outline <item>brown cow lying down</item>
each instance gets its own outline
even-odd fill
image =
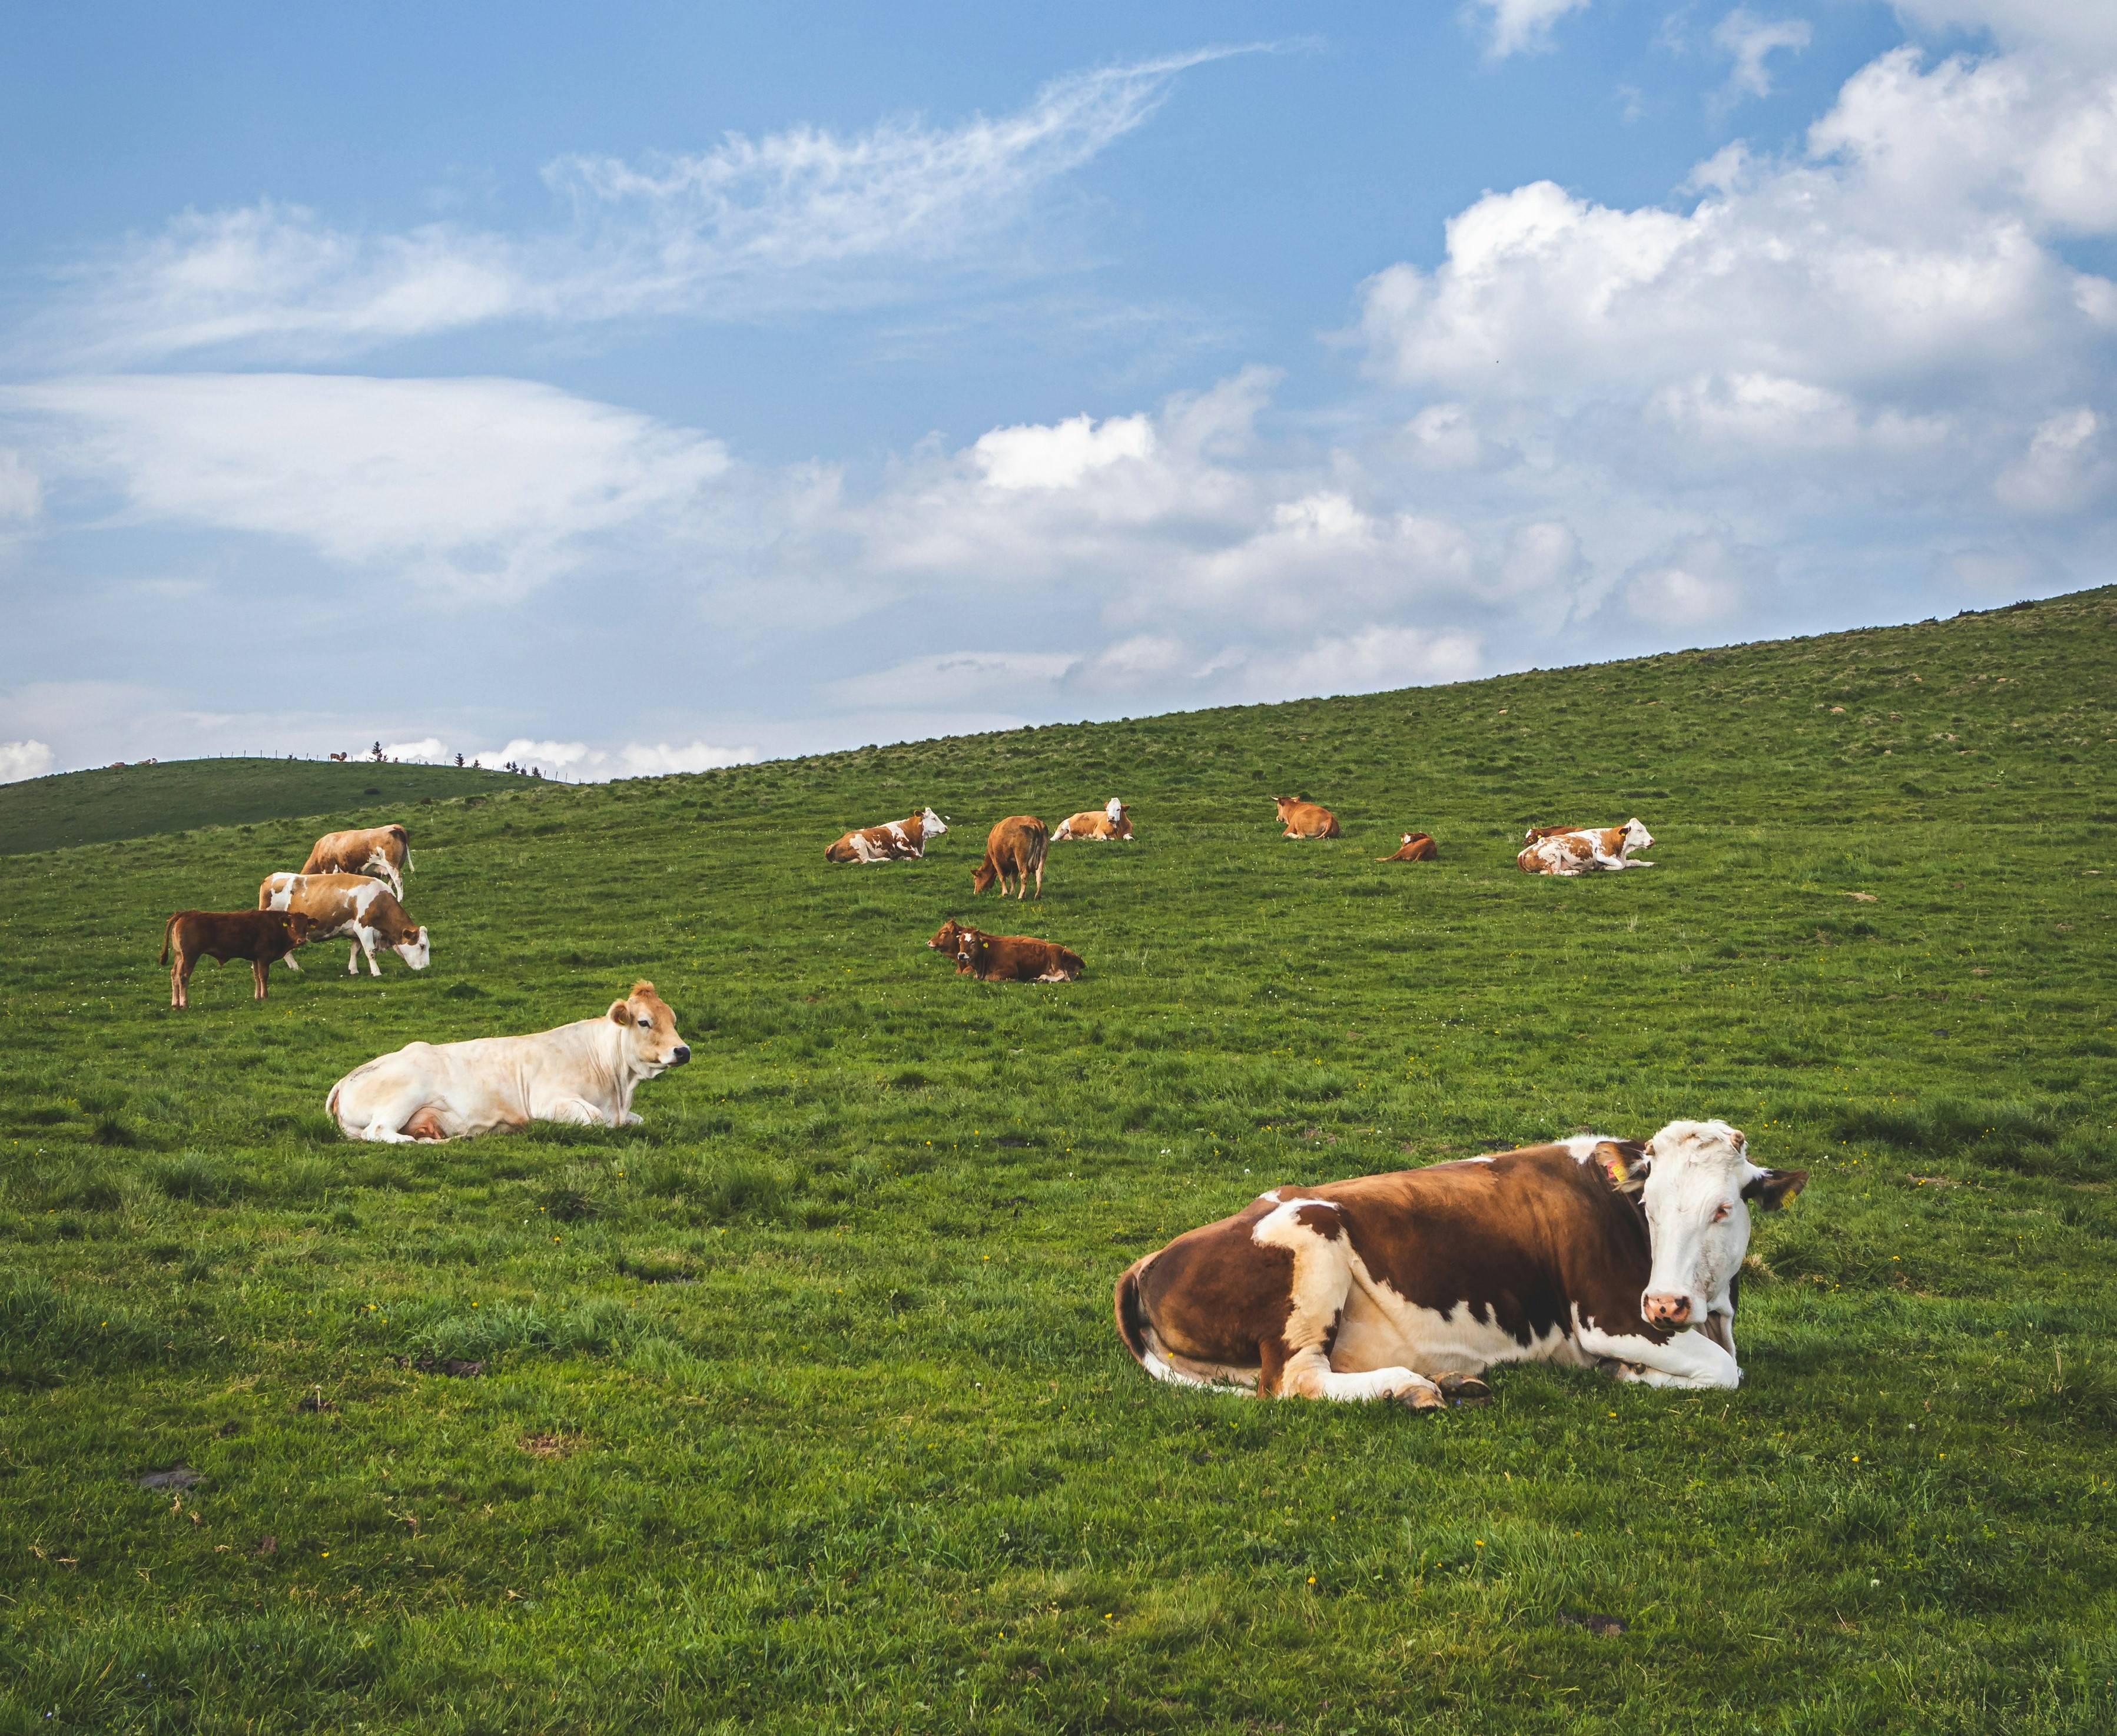
[[[1722,1121],[1671,1122],[1644,1144],[1593,1136],[1310,1188],[1274,1188],[1235,1216],[1188,1233],[1132,1265],[1118,1280],[1114,1301],[1119,1336],[1150,1375],[1173,1384],[1250,1389],[1259,1394],[1347,1400],[1389,1398],[1419,1410],[1486,1394],[1476,1375],[1495,1364],[1525,1360],[1597,1365],[1621,1379],[1677,1388],[1735,1388],[1741,1379],[1731,1328],[1752,1208],[1773,1211],[1802,1188],[1807,1172],[1760,1168],[1748,1160],[1745,1135]]]
[[[952,918],[944,923],[928,942],[929,949],[939,951],[952,960],[957,956],[965,941],[980,937],[981,932]]]
[[[1414,862],[1437,860],[1437,847],[1431,836],[1423,832],[1407,832],[1401,835],[1400,847],[1393,854],[1376,859],[1385,862],[1395,861]]]
[[[382,974],[375,955],[378,944],[396,952],[412,969],[424,970],[430,964],[431,947],[427,928],[413,923],[382,882],[357,874],[300,875],[277,872],[261,883],[258,909],[299,911],[311,917],[316,938],[349,937],[348,974],[355,974],[364,952],[372,976]]]
[[[408,832],[403,825],[394,824],[385,827],[334,832],[317,840],[299,873],[302,874],[351,873],[373,875],[388,882],[394,896],[401,900],[404,896],[403,875],[413,867]]]
[[[388,1143],[436,1142],[496,1130],[518,1130],[533,1121],[616,1127],[639,1125],[643,1119],[630,1108],[636,1086],[690,1060],[690,1049],[677,1033],[673,1012],[643,979],[602,1015],[547,1031],[439,1044],[416,1042],[362,1065],[333,1085],[325,1106],[348,1138]]]
[[[944,834],[948,828],[943,819],[930,807],[903,820],[849,831],[827,849],[826,861],[842,863],[867,863],[922,858],[925,841]]]
[[[1524,873],[1570,876],[1654,864],[1631,859],[1632,852],[1652,846],[1655,840],[1635,817],[1621,827],[1565,831],[1546,828],[1531,830],[1516,865]]]
[[[1015,894],[1018,901],[1026,895],[1031,875],[1035,877],[1037,896],[1040,899],[1042,873],[1049,842],[1049,832],[1042,820],[1034,816],[1019,815],[1003,819],[990,830],[985,859],[973,873],[974,891],[980,895],[998,883],[1003,897],[1008,892],[1010,875],[1017,882]]]
[[[1133,835],[1127,806],[1114,796],[1102,812],[1084,811],[1063,820],[1051,835],[1051,840],[1132,841]]]
[[[1027,937],[990,935],[966,928],[959,935],[957,954],[957,974],[986,981],[1026,982],[1056,982],[1077,980],[1084,972],[1085,963],[1078,955],[1056,943]]]
[[[160,963],[171,964],[171,1005],[178,1008],[188,1007],[188,981],[199,959],[208,956],[222,964],[240,958],[253,964],[256,1001],[267,999],[267,973],[270,964],[284,959],[293,967],[292,951],[311,937],[311,924],[309,917],[298,912],[243,911],[221,913],[187,910],[173,914],[166,922]]]
[[[1275,797],[1280,822],[1286,827],[1282,837],[1301,839],[1328,839],[1340,836],[1340,825],[1333,812],[1320,805],[1295,798]]]

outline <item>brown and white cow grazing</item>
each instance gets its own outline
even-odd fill
[[[366,1063],[336,1082],[327,1098],[326,1107],[349,1138],[391,1143],[445,1140],[500,1130],[516,1130],[535,1121],[616,1127],[641,1123],[630,1107],[637,1085],[690,1060],[691,1050],[677,1033],[674,1015],[650,982],[642,980],[603,1015],[537,1034],[436,1044],[418,1042]]]
[[[865,863],[922,858],[926,841],[945,833],[948,828],[943,819],[930,806],[904,820],[849,831],[826,850],[827,862]]]
[[[1570,876],[1655,864],[1631,859],[1633,852],[1653,845],[1654,839],[1635,817],[1620,827],[1560,831],[1554,828],[1533,828],[1517,858],[1517,866],[1524,873]]]
[[[1401,835],[1400,847],[1393,854],[1376,859],[1385,862],[1399,861],[1410,862],[1437,860],[1437,846],[1431,836],[1423,832],[1407,832]]]
[[[1034,874],[1037,896],[1040,899],[1042,875],[1049,836],[1045,823],[1035,816],[1020,815],[1004,818],[991,828],[984,859],[973,874],[974,891],[981,895],[997,882],[1003,897],[1008,892],[1010,875],[1017,882],[1015,895],[1019,901],[1027,892],[1031,876]]]
[[[1051,835],[1051,840],[1132,841],[1133,835],[1127,807],[1118,798],[1112,797],[1103,811],[1083,811],[1063,820]]]
[[[1318,804],[1295,798],[1275,797],[1280,822],[1286,827],[1282,837],[1301,839],[1328,839],[1340,836],[1340,825],[1333,812]]]
[[[1058,944],[1029,937],[989,935],[966,928],[959,935],[957,954],[957,974],[986,981],[1020,982],[1055,982],[1076,980],[1085,972],[1085,962],[1077,954]]]
[[[364,952],[372,976],[382,974],[375,955],[378,944],[394,952],[412,969],[423,971],[430,963],[431,951],[427,928],[414,924],[383,882],[364,875],[342,873],[310,876],[279,872],[267,877],[260,886],[258,909],[294,910],[310,917],[312,939],[349,937],[348,974],[356,974]]]
[[[1773,1211],[1802,1188],[1806,1172],[1763,1169],[1749,1161],[1744,1135],[1722,1121],[1671,1122],[1644,1144],[1594,1136],[1309,1188],[1275,1188],[1236,1215],[1188,1233],[1132,1265],[1117,1282],[1114,1302],[1118,1334],[1149,1374],[1172,1384],[1249,1388],[1262,1395],[1342,1399],[1391,1398],[1421,1410],[1477,1393],[1476,1375],[1495,1364],[1526,1360],[1599,1365],[1621,1379],[1677,1388],[1735,1388],[1741,1379],[1731,1329],[1752,1206]]]
[[[160,963],[171,965],[171,1005],[176,1008],[188,1007],[188,981],[200,958],[210,957],[222,964],[240,958],[253,964],[255,1001],[266,1000],[268,966],[283,959],[293,969],[293,951],[311,937],[311,919],[302,914],[258,911],[215,912],[187,910],[173,914],[166,921]]]
[[[408,831],[403,825],[394,824],[384,827],[334,832],[316,840],[300,872],[303,875],[348,873],[373,875],[388,882],[394,896],[400,900],[404,896],[403,876],[413,867]]]

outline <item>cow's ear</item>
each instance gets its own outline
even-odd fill
[[[620,1025],[629,1027],[632,1022],[627,1002],[619,1001],[612,1003],[608,1011],[607,1016],[611,1021]]]
[[[1777,1211],[1805,1187],[1809,1172],[1806,1170],[1774,1171],[1761,1170],[1741,1189],[1741,1197],[1764,1211]]]
[[[1619,1191],[1635,1197],[1642,1191],[1651,1167],[1651,1158],[1644,1145],[1635,1141],[1604,1140],[1595,1148],[1594,1158],[1610,1185]]]

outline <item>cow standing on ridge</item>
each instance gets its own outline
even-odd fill
[[[303,875],[345,873],[373,875],[388,882],[394,896],[401,901],[404,895],[403,877],[413,867],[408,830],[400,823],[382,827],[333,832],[316,840],[300,872]]]

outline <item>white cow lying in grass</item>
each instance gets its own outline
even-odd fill
[[[363,1064],[334,1084],[325,1105],[348,1137],[386,1143],[436,1142],[496,1130],[519,1130],[533,1121],[619,1126],[640,1123],[630,1107],[636,1085],[690,1059],[690,1049],[676,1032],[673,1012],[643,979],[603,1015],[532,1034],[476,1039],[439,1045],[419,1042]]]

